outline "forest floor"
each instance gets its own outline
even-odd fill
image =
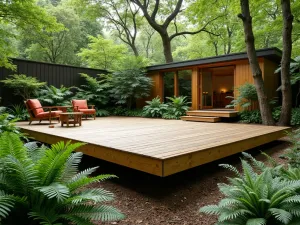
[[[218,164],[224,163],[233,165],[241,169],[241,165],[240,161],[241,153],[236,155],[188,170],[168,177],[162,178],[154,176],[141,172],[89,157],[84,157],[83,162],[83,167],[89,167],[101,165],[97,173],[101,174],[106,173],[117,175],[119,178],[106,181],[102,183],[92,185],[102,187],[112,192],[116,195],[116,199],[111,204],[123,212],[127,216],[124,220],[117,222],[108,222],[104,224],[129,225],[206,225],[210,225],[216,223],[216,217],[204,215],[198,213],[200,207],[210,204],[217,204],[222,198],[217,186],[218,183],[226,182],[226,177],[231,177],[232,173],[219,167]],[[247,151],[260,160],[266,161],[265,157],[260,154],[262,150],[279,161],[284,162],[280,157],[289,145],[286,137],[282,139],[249,151]]]

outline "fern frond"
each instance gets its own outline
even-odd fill
[[[47,186],[40,187],[34,188],[37,190],[41,192],[50,199],[55,198],[56,198],[58,202],[62,202],[69,197],[70,193],[70,192],[67,186],[57,183],[53,183]]]
[[[100,182],[108,179],[115,178],[117,177],[114,175],[99,175],[95,177],[83,177],[67,184],[71,192],[72,192],[80,188],[85,186],[96,182]]]
[[[74,215],[62,214],[64,215],[60,215],[59,217],[65,220],[72,222],[72,224],[81,225],[95,225],[95,223],[91,222],[90,219],[86,219],[79,216]]]
[[[222,208],[217,205],[207,205],[209,206],[205,206],[201,208],[200,208],[199,212],[211,215],[220,215],[222,212]]]
[[[284,210],[276,208],[271,208],[268,210],[276,219],[284,224],[288,224],[292,219],[293,218],[292,214]]]
[[[4,132],[0,137],[0,158],[3,158],[9,155],[11,155],[15,157],[15,158],[19,160],[23,160],[28,158],[24,147],[22,142],[20,139],[19,135],[9,132]]]
[[[90,201],[97,203],[99,202],[103,202],[112,201],[114,198],[114,194],[101,188],[97,188],[99,189],[91,189],[85,190],[80,193],[77,195],[73,196],[70,198],[69,198],[67,202],[71,202],[73,204],[78,204],[83,202]]]
[[[75,215],[85,219],[95,220],[97,221],[99,220],[104,222],[105,221],[113,221],[120,220],[124,218],[124,215],[118,210],[111,206],[101,205],[102,206],[82,205],[77,205],[73,207],[69,210],[69,215]]]
[[[20,194],[28,195],[33,188],[34,188],[38,181],[38,179],[37,172],[35,171],[33,162],[29,159],[21,161],[14,157],[14,156],[10,155],[5,158],[6,163],[8,172],[8,176],[10,177],[10,182],[15,184],[13,189],[15,193]]]
[[[60,179],[62,174],[65,167],[65,164],[67,160],[73,151],[83,145],[85,144],[81,143],[78,143],[72,144],[69,142],[65,144],[64,142],[59,142],[56,144],[52,145],[51,149],[46,150],[45,154],[37,163],[37,169],[39,172],[39,176],[41,180],[41,185],[46,186],[54,182],[58,182]]]
[[[14,199],[10,195],[6,195],[3,191],[0,190],[0,221],[1,223],[1,218],[6,218],[9,214],[11,210],[14,207],[15,203]]]
[[[267,224],[267,220],[263,218],[254,218],[252,219],[248,219],[246,225],[265,225]]]
[[[241,177],[241,175],[239,171],[234,167],[232,165],[226,164],[219,164],[219,166],[231,171],[232,172],[238,177]]]
[[[75,152],[77,153],[72,153],[69,157],[65,164],[65,168],[64,169],[61,176],[61,181],[66,182],[68,181],[78,173],[78,167],[81,161],[83,154],[82,152]]]

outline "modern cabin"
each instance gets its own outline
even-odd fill
[[[154,85],[152,89],[151,94],[147,100],[151,99],[157,96],[164,100],[170,96],[187,96],[191,103],[191,110],[201,110],[205,109],[216,110],[223,110],[232,101],[228,96],[234,97],[238,95],[236,88],[246,83],[254,83],[247,55],[244,51],[243,53],[238,53],[186,61],[151,66],[147,68],[149,76],[153,79]],[[277,98],[279,94],[275,91],[279,86],[279,75],[274,73],[280,62],[282,53],[280,49],[274,48],[256,50],[265,83],[265,86],[269,99]],[[258,106],[255,103],[251,108],[255,110]],[[242,109],[236,106],[235,111],[239,111]]]

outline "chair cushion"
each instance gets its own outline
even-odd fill
[[[88,109],[87,100],[72,100],[72,104],[75,110],[77,110],[77,105],[78,107],[78,109]]]
[[[27,99],[27,104],[30,109],[33,109],[32,111],[32,113],[33,113],[36,118],[38,114],[44,112],[43,108],[41,108],[42,106],[39,100],[37,99],[29,99],[28,101]],[[38,108],[36,109],[33,108]]]
[[[96,112],[96,110],[94,109],[79,109],[78,111],[83,113],[84,114],[95,114]]]
[[[35,117],[40,118],[46,119],[44,118],[48,119],[50,116],[50,112],[42,112],[40,113]],[[60,110],[56,111],[51,111],[51,115],[52,119],[54,117],[59,117],[60,113],[62,113],[62,111],[58,111]]]

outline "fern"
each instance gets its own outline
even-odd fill
[[[243,173],[239,172],[236,168],[230,165],[220,165],[223,167],[233,172],[235,176],[234,178],[228,178],[229,184],[219,184],[219,189],[225,198],[220,201],[218,205],[213,205],[202,207],[199,212],[211,215],[218,215],[218,224],[261,225],[272,224],[289,224],[300,220],[300,197],[297,193],[300,189],[300,179],[287,179],[290,178],[296,178],[294,169],[285,170],[273,162],[273,167],[266,167],[263,163],[256,160],[250,155],[245,153],[243,156],[250,160],[251,164],[244,160],[242,160],[242,165]],[[253,168],[258,168],[258,174]],[[280,174],[285,174],[285,180]],[[254,167],[250,165],[254,163]],[[280,173],[277,171],[285,171]]]
[[[31,143],[24,146],[17,134],[9,133],[4,133],[0,138],[0,218],[1,224],[42,224],[47,225],[75,223],[85,225],[91,225],[94,220],[106,221],[111,220],[118,220],[124,218],[124,215],[118,210],[110,206],[102,205],[103,202],[108,202],[114,200],[114,195],[110,192],[100,188],[91,189],[87,189],[87,185],[114,177],[113,175],[100,175],[95,177],[89,176],[99,168],[96,167],[79,172],[78,167],[82,157],[82,153],[77,152],[71,153],[83,144],[79,143],[75,144],[59,142],[53,145],[48,149],[43,146],[40,149],[36,143]]]

